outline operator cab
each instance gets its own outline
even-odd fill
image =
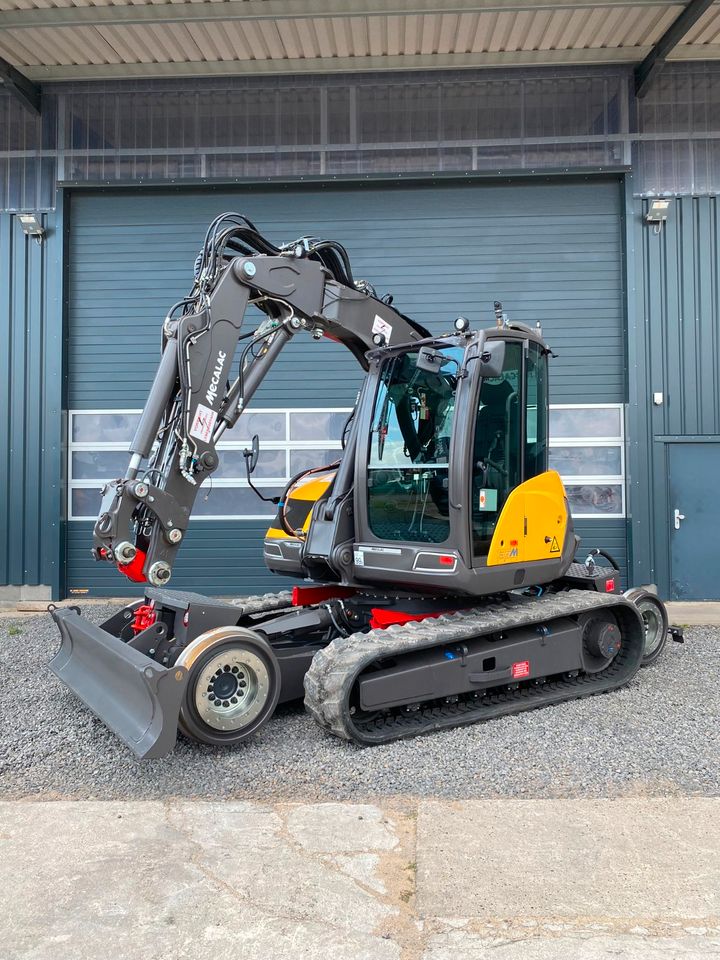
[[[482,568],[487,580],[488,559],[500,517],[510,495],[527,481],[545,474],[548,454],[547,347],[533,330],[509,328],[458,341],[434,345],[435,368],[425,360],[422,347],[390,356],[379,365],[371,415],[367,427],[366,471],[358,450],[356,510],[364,544],[355,550],[361,562],[355,576],[364,580],[368,571],[381,565],[395,576],[410,564],[413,583],[430,582],[435,590],[439,585],[432,572],[458,575],[473,594],[474,570]],[[509,546],[507,560],[515,559],[511,554],[516,545]],[[562,515],[567,511],[564,502],[558,506]],[[506,581],[509,570],[503,570],[500,579]],[[551,538],[561,544],[554,529]],[[360,493],[366,475],[366,491]],[[544,553],[538,560],[552,559]]]
[[[547,470],[548,436],[547,349],[538,332],[518,325],[490,331],[436,338],[416,345],[374,351],[341,467],[325,477],[324,487],[313,478],[313,498],[301,484],[291,495],[304,504],[306,537],[266,540],[266,561],[272,569],[356,585],[391,580],[414,592],[484,595],[528,584],[541,584],[561,576],[574,555],[575,541],[562,483],[556,473]]]

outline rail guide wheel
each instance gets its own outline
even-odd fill
[[[188,670],[188,681],[179,716],[179,729],[191,739],[207,744],[228,745],[240,742],[258,731],[273,714],[279,698],[281,684],[280,669],[274,653],[266,640],[251,630],[240,627],[225,627],[211,630],[199,636],[183,650],[175,664]]]
[[[643,588],[635,588],[625,592],[624,596],[638,608],[643,621],[645,633],[645,642],[642,662],[642,666],[647,666],[655,662],[660,656],[666,644],[669,630],[669,623],[667,611],[664,605],[655,594]]]

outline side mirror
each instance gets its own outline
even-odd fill
[[[484,343],[483,347],[483,351],[478,360],[480,368],[480,377],[491,379],[499,378],[502,374],[504,365],[506,344],[504,340],[491,340]]]
[[[439,373],[444,364],[448,362],[449,358],[441,352],[426,346],[419,348],[416,364],[417,369],[433,373]]]
[[[246,470],[248,477],[255,471],[257,465],[259,454],[259,438],[256,433],[252,438],[250,449],[246,448],[242,451],[246,462]]]

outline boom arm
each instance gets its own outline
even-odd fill
[[[419,341],[431,336],[425,329],[375,297],[368,284],[353,282],[345,250],[332,242],[303,240],[284,248],[272,247],[245,218],[232,214],[217,219],[210,227],[191,295],[171,310],[163,326],[163,348],[160,363],[130,449],[130,461],[125,477],[105,486],[100,513],[94,529],[94,556],[115,563],[130,579],[162,586],[169,581],[175,556],[183,539],[200,484],[219,467],[217,444],[225,430],[234,425],[286,343],[302,329],[318,339],[325,335],[344,344],[367,370],[366,352],[374,347]],[[249,303],[259,308],[267,317],[255,332],[242,335],[243,319]],[[230,384],[230,370],[239,341],[245,341],[237,378]]]

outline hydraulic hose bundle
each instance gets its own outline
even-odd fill
[[[303,257],[320,262],[338,282],[351,287],[355,285],[349,258],[346,250],[339,242],[306,236],[278,247],[261,234],[249,218],[241,214],[226,212],[217,217],[209,226],[202,249],[196,261],[195,270],[196,281],[201,289],[206,289],[214,283],[220,269],[235,256],[280,255],[291,252],[298,257]]]

